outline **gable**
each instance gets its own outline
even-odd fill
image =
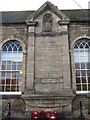
[[[66,15],[55,6],[50,2],[45,2],[39,9],[26,19],[26,23],[33,21],[39,16],[47,10],[51,11],[52,12],[58,16],[61,20],[62,21],[70,21],[69,17]]]

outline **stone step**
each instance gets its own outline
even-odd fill
[[[24,99],[26,105],[26,109],[29,110],[34,110],[34,108],[37,108],[38,110],[43,109],[49,109],[47,108],[52,109],[57,109],[61,110],[60,112],[62,112],[62,110],[63,108],[65,113],[67,111],[69,111],[67,110],[71,111],[71,97],[69,95],[71,94],[67,94],[67,97],[63,96],[63,94],[55,94],[57,95],[53,94],[34,94],[30,95],[23,95],[23,99]]]
[[[32,114],[32,112],[30,111],[21,111],[23,112],[19,111],[11,111],[11,118],[31,118]]]
[[[32,113],[31,111],[19,112],[12,111],[11,113],[11,117],[12,118],[8,119],[5,118],[1,120],[33,120],[31,119]],[[73,115],[70,111],[70,114],[69,112],[67,113],[59,113],[59,119],[56,120],[81,120],[80,116],[76,117],[73,117]],[[43,120],[47,120],[45,119],[47,118],[43,119]],[[84,119],[83,118],[83,120],[84,120]]]
[[[32,115],[32,111],[27,111],[23,112],[25,111],[21,112],[16,112],[12,111],[11,114],[11,118],[18,119],[23,119],[21,120],[25,119],[29,120],[27,119],[31,120]],[[59,113],[59,119],[57,120],[62,120],[69,119],[67,120],[72,119],[73,119],[73,115],[70,111],[70,114],[69,112],[67,113]],[[46,119],[45,118],[45,120],[46,120]]]

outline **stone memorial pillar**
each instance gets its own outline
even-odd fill
[[[71,81],[70,70],[70,63],[69,48],[69,41],[68,30],[68,26],[69,22],[59,22],[59,23],[61,27],[61,33],[62,47],[62,60],[63,74],[63,92],[64,90],[68,92],[71,90],[71,83],[70,79]]]
[[[27,23],[28,27],[28,43],[27,56],[27,72],[26,77],[27,75],[26,82],[26,91],[30,92],[30,93],[34,92],[34,60],[35,62],[34,58],[35,60],[34,55],[35,50],[33,49],[35,49],[34,44],[35,40],[34,42],[35,37],[34,39],[35,31],[35,27],[36,23],[32,22],[29,22]]]

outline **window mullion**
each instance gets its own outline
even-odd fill
[[[87,71],[88,73],[87,63],[86,66],[86,78],[87,82],[86,80],[87,84],[86,82],[87,86],[87,92],[88,90],[88,76]]]
[[[81,63],[79,63],[80,65],[80,75],[81,87],[81,92],[82,90],[82,79],[81,68]]]

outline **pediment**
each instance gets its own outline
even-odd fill
[[[39,9],[26,19],[26,23],[33,22],[34,22],[34,20],[46,10],[49,10],[55,14],[60,18],[62,22],[69,22],[70,20],[68,16],[66,15],[55,6],[50,2],[45,2]]]

